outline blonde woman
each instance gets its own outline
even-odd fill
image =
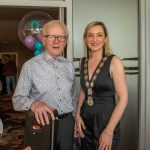
[[[81,150],[119,150],[120,133],[119,122],[126,107],[128,100],[128,93],[125,76],[124,68],[122,63],[118,56],[112,55],[110,50],[109,45],[108,33],[104,23],[96,21],[88,24],[85,30],[83,38],[86,46],[89,51],[89,58],[83,58],[80,62],[81,81],[80,79],[81,89],[79,97],[77,110],[76,115],[77,130],[81,138]],[[116,102],[115,95],[117,95],[117,104]]]

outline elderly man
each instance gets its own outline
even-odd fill
[[[49,114],[54,121],[55,117],[53,111],[58,110],[58,118],[60,118],[58,121],[58,131],[57,146],[58,144],[57,150],[72,150],[73,142],[74,123],[74,119],[73,114],[75,111],[77,100],[76,96],[75,79],[74,68],[73,63],[61,56],[65,48],[68,38],[68,31],[66,27],[63,23],[58,20],[52,20],[44,25],[42,31],[42,41],[45,48],[45,51],[37,56],[27,61],[23,66],[17,85],[13,98],[14,109],[18,111],[22,111],[31,109],[34,113],[38,123],[43,125],[50,124],[48,117]]]

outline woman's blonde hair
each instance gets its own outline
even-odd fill
[[[105,48],[105,55],[108,56],[112,54],[110,48],[108,35],[108,31],[104,23],[103,22],[96,21],[89,23],[86,27],[83,35],[83,39],[87,50],[87,46],[85,40],[87,36],[88,31],[93,27],[97,26],[101,26],[102,27],[104,31],[105,37],[107,37],[107,41],[104,46]]]

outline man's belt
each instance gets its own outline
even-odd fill
[[[57,116],[59,120],[60,119],[63,119],[72,114],[72,112],[67,113],[61,114]]]

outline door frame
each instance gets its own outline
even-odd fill
[[[140,58],[140,79],[139,84],[140,82],[139,99],[139,150],[149,150],[150,146],[149,137],[150,139],[150,130],[149,126],[150,122],[150,99],[149,101],[150,95],[150,91],[149,93],[150,85],[150,43],[150,27],[149,29],[150,23],[150,0],[139,0],[139,29],[140,33],[139,38]]]

